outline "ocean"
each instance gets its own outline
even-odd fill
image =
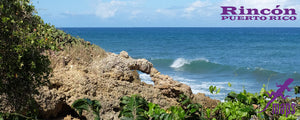
[[[101,47],[107,51],[119,54],[123,50],[128,52],[131,57],[136,58],[145,58],[154,64],[154,67],[162,73],[171,76],[175,80],[182,82],[191,86],[193,93],[204,93],[212,98],[216,99],[223,100],[230,91],[240,92],[246,90],[252,93],[259,92],[265,83],[267,90],[277,90],[276,83],[283,84],[286,79],[293,78],[294,82],[288,87],[300,86],[300,28],[59,28],[72,35],[77,36]],[[220,94],[211,94],[208,89],[211,84],[221,89]],[[140,78],[147,83],[153,83],[148,75],[141,73]],[[296,98],[293,88],[290,92],[286,92],[285,95],[289,95]],[[232,87],[228,87],[228,83],[232,83]]]

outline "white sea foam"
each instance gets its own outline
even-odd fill
[[[173,79],[182,83],[189,85],[191,88],[193,93],[195,94],[200,93],[204,93],[204,94],[209,96],[214,99],[216,99],[223,100],[226,95],[226,94],[222,92],[218,94],[211,94],[208,89],[210,85],[215,85],[218,87],[216,88],[221,88],[221,92],[223,90],[233,89],[225,86],[227,86],[228,82],[202,82],[198,84],[193,83],[197,80],[195,80],[186,78],[177,76],[172,76]],[[139,75],[142,81],[146,82],[145,83],[154,85],[153,81],[151,79],[150,75],[143,73],[139,73]]]
[[[197,58],[199,59],[195,59],[201,61],[210,62],[208,59],[204,58]]]
[[[144,73],[140,73],[139,75],[142,82],[143,80],[145,83],[154,85],[153,81],[151,79],[150,75]]]
[[[190,60],[182,58],[177,58],[172,64],[170,67],[175,68],[179,68],[187,64],[189,64],[194,61],[202,61],[209,62],[209,60],[205,58],[201,58],[195,59]]]
[[[179,68],[185,65],[185,64],[189,64],[191,63],[187,60],[183,58],[177,58],[172,64],[170,67],[175,68]]]
[[[183,82],[187,82],[196,81],[196,80],[186,78],[177,76],[172,76],[173,79],[177,81]]]

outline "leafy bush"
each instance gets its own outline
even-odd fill
[[[101,106],[100,102],[96,100],[91,100],[86,98],[84,99],[79,99],[73,102],[72,107],[79,112],[79,116],[81,117],[82,115],[82,113],[84,110],[88,112],[91,110],[92,110],[94,115],[95,115],[95,119],[94,117],[95,120],[100,120],[100,112],[99,114],[101,107]]]
[[[252,114],[253,116],[255,113],[255,111],[252,106],[248,106],[240,102],[230,102],[232,101],[228,102],[220,103],[213,111],[213,113],[218,113],[217,116],[218,119],[230,119],[228,120],[237,119],[250,119]]]
[[[272,106],[270,105],[266,110],[266,111],[259,113],[261,112],[258,112],[263,110],[267,104],[269,100],[266,98],[268,97],[267,92],[271,92],[273,90],[267,91],[265,89],[265,84],[259,93],[255,93],[255,94],[250,93],[245,90],[241,92],[238,94],[234,92],[230,92],[225,99],[225,102],[219,103],[217,107],[216,108],[212,110],[212,112],[215,116],[216,119],[230,119],[228,120],[235,119],[251,119],[252,117],[256,117],[259,119],[283,119],[296,120],[297,118],[296,117],[298,113],[299,115],[299,110],[297,109],[295,115],[289,115],[287,118],[284,113],[283,115],[272,114]],[[277,99],[285,103],[289,100],[284,101],[282,100],[284,99]],[[274,101],[273,103],[279,103],[278,101]]]
[[[55,49],[55,45],[53,41],[49,40],[46,31],[52,27],[50,25],[44,24],[40,17],[35,14],[34,7],[35,6],[31,5],[29,0],[1,0],[0,3],[0,71],[0,95],[4,95],[9,102],[7,106],[8,106],[13,110],[18,113],[24,113],[21,115],[32,116],[37,116],[37,110],[33,95],[37,93],[36,88],[41,85],[47,83],[48,78],[51,71],[49,58],[42,53],[46,50]]]
[[[33,98],[33,95],[38,93],[36,89],[41,85],[45,85],[49,83],[48,79],[51,72],[50,61],[48,58],[47,54],[54,51],[62,49],[67,45],[71,45],[75,43],[84,43],[83,39],[77,39],[52,26],[45,24],[41,18],[37,15],[33,5],[30,4],[30,0],[1,0],[0,3],[0,75],[0,94],[7,97],[1,97],[0,99],[6,99],[9,101],[8,105],[12,111],[28,116],[37,116],[38,111],[36,103]]]
[[[145,99],[138,95],[132,95],[131,97],[125,96],[121,98],[120,106],[122,109],[119,115],[120,118],[121,116],[121,119],[131,119],[136,120],[147,119],[147,116],[145,114],[146,111],[148,111],[148,103]]]
[[[189,97],[183,94],[181,94],[179,100],[180,104],[181,102],[181,107],[184,109],[185,113],[185,119],[192,119],[190,120],[199,119],[204,119],[203,110],[202,104],[201,106],[199,103],[192,103]],[[200,110],[201,108],[201,112]]]
[[[169,117],[169,113],[168,115],[165,110],[160,108],[160,106],[156,104],[150,102],[149,104],[148,102],[148,106],[149,110],[147,111],[145,111],[145,113],[149,118],[149,120],[159,120],[164,118],[168,118]]]
[[[121,101],[120,105],[122,109],[119,116],[121,119],[136,120],[148,120],[146,119],[153,120],[194,120],[205,119],[200,115],[202,115],[200,109],[203,107],[199,104],[195,104],[191,103],[191,101],[188,97],[184,95],[180,95],[180,99],[178,101],[182,104],[179,106],[172,106],[166,110],[160,108],[160,106],[151,102],[149,103],[143,98],[138,95],[132,95],[131,97],[125,96],[122,99],[121,97]]]

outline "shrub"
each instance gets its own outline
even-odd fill
[[[78,111],[80,118],[82,115],[82,113],[84,110],[88,112],[91,110],[92,110],[95,117],[94,119],[96,120],[100,120],[100,112],[99,114],[101,107],[101,106],[100,102],[96,100],[91,100],[86,98],[84,99],[79,99],[73,102],[72,107],[76,110]]]
[[[119,115],[120,118],[121,116],[121,119],[125,119],[142,120],[147,119],[147,116],[145,115],[145,111],[148,111],[148,103],[145,99],[138,95],[133,95],[130,97],[126,96],[122,97],[120,102],[120,106],[122,109]]]
[[[0,88],[0,95],[6,95],[10,105],[16,112],[21,113],[25,113],[32,114],[37,112],[36,108],[31,108],[36,105],[32,97],[32,95],[37,93],[36,89],[39,85],[47,83],[47,80],[51,71],[49,58],[42,53],[46,50],[55,49],[55,45],[53,41],[49,40],[49,34],[47,37],[47,30],[51,29],[51,26],[44,24],[40,17],[36,15],[34,10],[34,6],[29,3],[29,0],[0,0],[0,14],[1,18],[0,23]]]
[[[201,105],[196,103],[196,104],[191,103],[191,101],[188,97],[184,95],[180,95],[180,99],[178,101],[182,104],[179,106],[172,106],[166,110],[160,108],[160,106],[151,102],[149,103],[143,98],[138,95],[132,95],[131,97],[125,96],[121,98],[121,102],[120,105],[122,109],[119,115],[120,119],[137,120],[148,120],[146,119],[153,120],[197,120],[204,119],[204,118],[201,113],[200,108],[202,108],[202,106]]]
[[[261,93],[250,93],[245,90],[241,92],[238,94],[234,92],[230,92],[225,99],[225,102],[219,103],[218,105],[212,112],[215,116],[216,119],[250,119],[254,117],[256,117],[259,119],[280,119],[285,120],[283,119],[296,120],[296,116],[299,115],[299,108],[296,109],[296,114],[287,116],[286,118],[285,114],[282,115],[272,114],[272,105],[269,106],[266,110],[266,111],[260,113],[259,111],[263,110],[267,104],[269,100],[266,98],[268,97],[267,92],[271,92],[273,90],[267,91],[265,90],[265,86],[263,86],[263,87],[260,92]],[[281,101],[285,103],[289,100],[284,101],[283,99],[277,99],[279,100],[272,103],[279,103],[278,101]]]
[[[36,88],[42,85],[46,85],[49,83],[48,79],[51,72],[50,61],[47,55],[50,51],[55,51],[61,49],[65,46],[77,43],[84,43],[83,39],[77,39],[52,26],[45,24],[41,18],[37,15],[33,5],[30,4],[30,0],[1,0],[0,3],[0,75],[0,100],[7,99],[8,105],[5,106],[10,108],[12,112],[20,113],[27,116],[37,116],[38,111],[36,103],[32,96],[38,93]],[[0,110],[2,110],[1,106]]]

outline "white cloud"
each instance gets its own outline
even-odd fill
[[[215,8],[215,6],[213,6],[212,2],[207,1],[203,1],[197,0],[199,1],[196,1],[192,3],[187,7],[184,10],[184,12],[182,16],[185,17],[191,17],[195,15],[197,16],[202,15],[207,15],[205,16],[212,14],[209,11],[213,8]]]
[[[176,10],[166,9],[156,9],[155,13],[156,12],[157,13],[161,13],[159,14],[165,15],[169,17],[174,16],[176,16]]]
[[[59,15],[68,16],[72,16],[85,15],[92,15],[92,13],[87,11],[78,12],[74,12],[66,11],[62,13]]]
[[[183,10],[188,13],[192,12],[200,8],[205,6],[206,4],[204,2],[200,1],[197,1],[193,3],[188,7],[184,9],[186,10]]]
[[[186,5],[187,6],[174,9],[162,8],[157,8],[150,11],[142,4],[141,0],[112,0],[110,1],[98,0],[94,14],[99,17],[104,19],[114,17],[118,15],[124,16],[128,16],[129,19],[138,18],[142,16],[148,15],[157,15],[165,17],[175,17],[192,18],[196,18],[194,17],[200,18],[210,16],[215,16],[220,14],[221,10],[220,6],[234,6],[236,7],[243,6],[246,8],[257,8],[259,9],[264,8],[275,9],[276,5],[280,5],[279,9],[288,8],[293,8],[297,9],[298,16],[300,9],[300,0],[220,0],[216,1],[206,0],[197,0],[193,2]]]
[[[138,18],[146,15],[151,17],[158,15],[164,17],[174,17],[193,18],[197,17],[198,18],[213,16],[219,15],[221,12],[220,6],[234,6],[236,7],[243,6],[246,8],[259,8],[257,9],[266,8],[275,9],[276,5],[280,5],[279,9],[288,8],[296,8],[298,13],[300,10],[300,0],[220,0],[216,1],[206,0],[197,0],[193,2],[188,4],[184,7],[174,9],[164,8],[158,8],[149,11],[144,5],[139,3],[145,3],[140,0],[114,0],[110,1],[98,0],[94,14],[99,17],[104,19],[113,17],[117,16],[128,16],[129,19]]]
[[[101,0],[99,0],[97,6],[95,7],[97,7],[95,12],[96,16],[98,16],[102,18],[108,18],[113,17],[119,12],[125,9],[125,11],[127,7],[134,6],[136,3],[133,1],[125,1],[113,0],[109,2],[104,2]]]
[[[141,15],[142,11],[140,10],[135,10],[131,11],[130,19],[137,18],[140,13]]]

